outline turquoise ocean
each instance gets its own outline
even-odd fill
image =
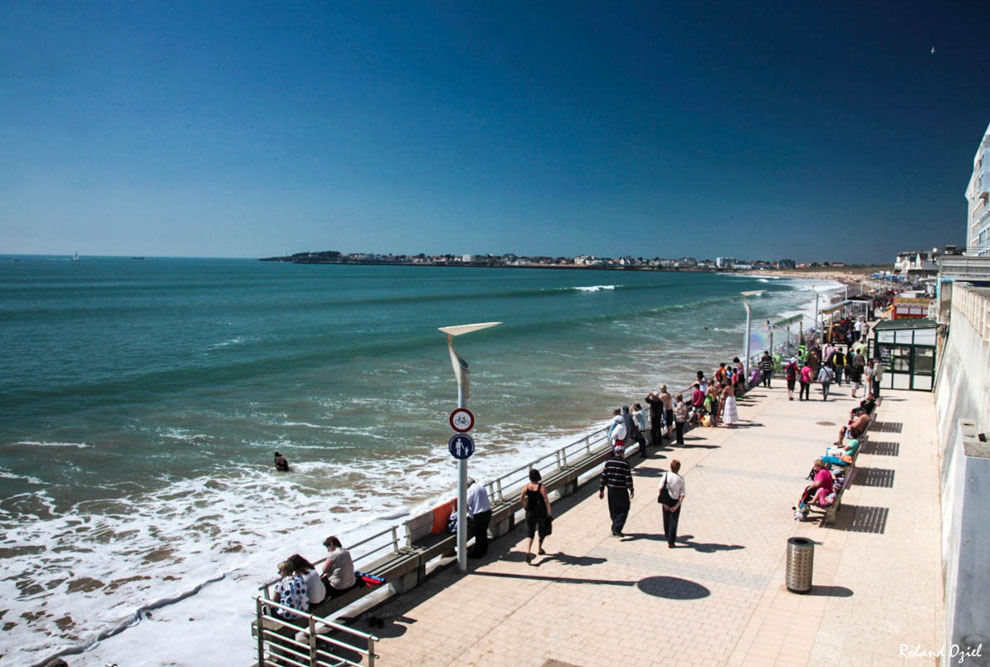
[[[237,580],[227,604],[244,612],[243,635],[231,639],[252,650],[246,629],[257,584],[273,575],[276,561],[295,551],[317,558],[327,533],[355,537],[452,489],[457,472],[446,450],[448,412],[456,406],[456,385],[440,326],[495,320],[503,325],[458,339],[457,349],[471,365],[470,407],[477,417],[472,475],[490,479],[600,426],[614,407],[640,400],[663,381],[676,389],[686,387],[696,371],[742,354],[745,320],[740,291],[767,290],[754,304],[754,330],[773,319],[814,308],[814,293],[806,281],[702,273],[313,265],[236,260],[31,257],[2,256],[0,260],[0,563],[0,663],[31,664],[67,646],[84,644],[152,601],[177,596],[224,573]],[[278,476],[271,468],[275,449],[289,457],[294,472]]]

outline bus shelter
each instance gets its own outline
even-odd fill
[[[937,323],[930,319],[907,319],[903,320],[883,320],[873,328],[873,337],[869,342],[869,358],[879,358],[885,370],[881,380],[881,388],[933,391],[936,357]]]

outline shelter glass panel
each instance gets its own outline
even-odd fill
[[[895,331],[895,342],[903,344],[911,344],[914,339],[914,330],[906,330],[904,331]]]
[[[917,375],[932,375],[934,371],[934,350],[931,348],[916,347],[914,350],[914,373]]]
[[[891,347],[891,369],[896,373],[910,373],[910,368],[911,354],[912,348],[910,345],[900,345]]]

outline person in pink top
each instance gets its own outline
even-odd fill
[[[810,388],[813,377],[813,371],[806,359],[801,368],[799,377],[800,385],[799,400],[810,400]]]
[[[697,409],[700,409],[703,405],[705,396],[705,392],[700,389],[700,384],[696,382],[693,386],[692,397],[692,406]]]
[[[812,503],[821,506],[826,498],[832,491],[834,482],[834,478],[825,463],[820,458],[814,462],[813,472],[814,476],[812,485],[806,487],[802,494],[799,504],[795,509],[802,513],[806,513],[807,504]]]

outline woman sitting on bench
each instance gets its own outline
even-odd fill
[[[795,519],[806,517],[808,504],[814,504],[820,506],[824,506],[824,501],[827,495],[832,492],[833,484],[833,476],[825,464],[821,459],[817,459],[814,464],[813,470],[814,478],[813,484],[805,488],[801,495],[799,504],[794,508],[797,512]]]

